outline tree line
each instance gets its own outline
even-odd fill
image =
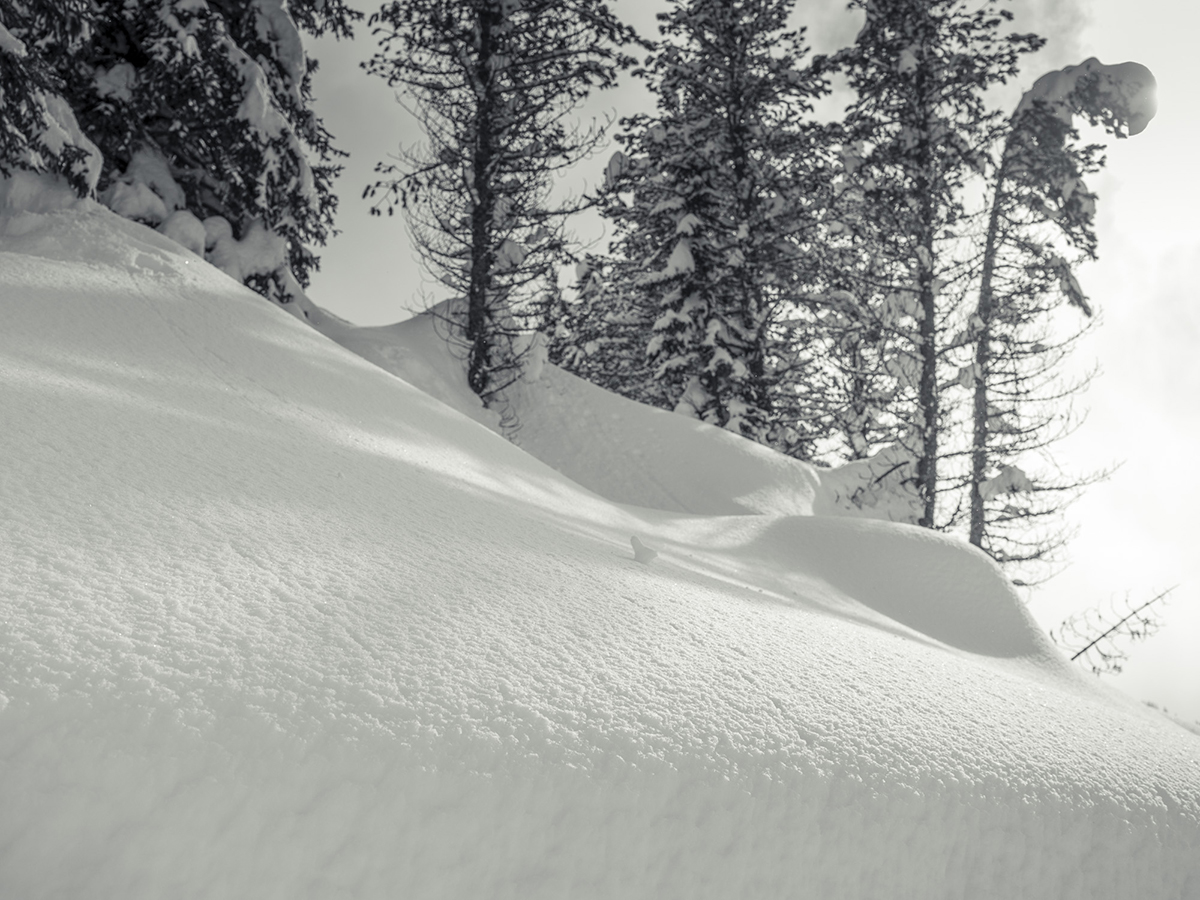
[[[1013,110],[992,107],[994,88],[1020,78],[1022,59],[1045,45],[1041,36],[1016,32],[1004,0],[851,0],[865,23],[851,46],[815,56],[794,20],[794,0],[668,0],[654,40],[637,34],[599,0],[393,0],[367,20],[377,49],[364,68],[396,87],[423,127],[425,141],[384,165],[366,192],[376,213],[401,212],[431,273],[453,297],[438,309],[464,358],[468,382],[485,403],[500,407],[531,352],[624,396],[688,415],[819,465],[878,459],[878,485],[908,499],[912,524],[961,533],[1023,580],[1035,579],[1065,540],[1058,514],[1091,477],[1062,473],[1052,460],[1052,444],[1077,424],[1070,402],[1086,384],[1063,375],[1071,349],[1097,320],[1074,272],[1096,254],[1095,199],[1084,180],[1103,166],[1102,146],[1082,142],[1077,124],[1099,125],[1118,138],[1141,131],[1153,113],[1153,77],[1141,65],[1087,62],[1037,78]],[[0,0],[0,170],[56,173],[73,187],[170,234],[190,226],[203,253],[247,242],[276,248],[235,269],[239,278],[279,303],[295,297],[319,261],[314,249],[332,235],[338,151],[311,107],[313,62],[304,52],[300,34],[350,36],[359,14],[341,0]],[[604,127],[577,124],[581,102],[624,78],[641,79],[656,105],[618,120],[615,153],[598,167],[596,191],[561,201],[554,176],[586,159],[610,138]],[[580,252],[565,225],[586,206],[600,211],[612,237],[606,252]],[[836,81],[848,92],[844,112],[833,122],[813,115]]]

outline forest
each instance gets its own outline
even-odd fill
[[[1064,375],[1065,359],[1098,319],[1074,272],[1097,254],[1096,199],[1085,181],[1105,165],[1103,145],[1084,141],[1080,128],[1120,139],[1141,132],[1154,114],[1153,77],[1144,66],[1087,60],[1058,71],[1025,73],[1021,62],[1045,43],[1037,34],[1017,33],[1005,0],[853,0],[865,23],[852,44],[832,54],[813,55],[791,0],[672,0],[655,35],[638,34],[599,0],[395,0],[366,17],[341,0],[0,0],[0,173],[16,185],[22,172],[56,175],[74,191],[178,240],[278,305],[301,297],[324,244],[336,234],[333,182],[343,152],[312,110],[312,71],[303,38],[327,33],[373,43],[367,71],[395,87],[421,124],[425,139],[379,169],[367,192],[379,214],[403,214],[430,273],[455,299],[444,310],[447,336],[461,346],[469,384],[487,405],[503,411],[507,389],[535,355],[626,397],[704,421],[818,466],[869,460],[875,480],[854,502],[894,510],[899,496],[911,524],[960,534],[1000,563],[1017,584],[1034,584],[1051,574],[1067,539],[1061,511],[1102,473],[1062,471],[1053,446],[1081,421],[1073,402],[1087,383]],[[656,107],[590,126],[576,115],[583,100],[625,79],[643,80]],[[610,232],[604,252],[584,252],[571,237],[571,216],[598,210]],[[551,190],[557,173],[583,164],[597,167],[597,190],[564,202]],[[1014,80],[1033,84],[1013,109],[995,108],[990,91]],[[812,112],[836,86],[849,97],[841,116],[830,122]],[[614,138],[618,149],[603,160],[593,154]]]

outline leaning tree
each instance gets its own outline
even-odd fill
[[[863,421],[890,423],[891,435],[870,434],[870,441],[900,441],[916,460],[916,486],[921,498],[920,525],[939,529],[956,524],[963,511],[947,498],[960,494],[966,475],[946,463],[964,453],[946,436],[965,424],[957,420],[945,394],[954,389],[955,353],[960,349],[964,302],[977,267],[978,254],[965,241],[973,226],[967,190],[979,177],[1002,126],[1002,117],[987,107],[986,91],[1016,75],[1020,56],[1043,45],[1036,35],[1001,34],[1012,15],[995,0],[976,5],[956,0],[854,0],[867,19],[853,46],[820,63],[846,75],[855,96],[842,123],[845,186],[832,213],[854,250],[845,260],[843,301],[859,331],[834,347],[854,351],[834,359],[854,377],[847,382],[869,390],[870,419],[853,419],[850,426],[861,429]]]

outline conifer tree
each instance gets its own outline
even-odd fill
[[[1080,145],[1072,121],[1079,116],[1119,137],[1141,132],[1154,114],[1152,74],[1137,63],[1106,67],[1094,59],[1042,77],[1024,96],[1008,123],[1005,141],[994,171],[991,202],[983,248],[978,304],[970,321],[974,354],[962,378],[972,390],[972,454],[969,540],[1000,561],[1023,565],[1049,559],[1064,537],[1041,523],[1053,522],[1070,496],[1093,479],[1064,477],[1053,470],[1048,475],[1029,468],[1038,456],[1051,459],[1048,448],[1070,428],[1069,401],[1083,385],[1064,383],[1058,372],[1067,354],[1093,320],[1093,311],[1073,272],[1077,262],[1096,257],[1095,198],[1082,179],[1103,166],[1100,145]],[[1071,306],[1080,318],[1063,321]]]
[[[657,112],[623,119],[622,148],[606,170],[603,212],[617,232],[608,272],[581,299],[591,310],[607,316],[608,327],[587,354],[587,335],[574,334],[581,366],[638,372],[639,378],[607,383],[638,399],[668,407],[788,451],[804,454],[797,381],[809,357],[795,304],[805,284],[806,246],[815,236],[814,206],[821,173],[812,129],[804,124],[813,99],[826,91],[826,82],[799,67],[807,52],[802,33],[785,30],[792,0],[677,0],[659,18],[663,41],[643,71],[657,99]]]
[[[833,214],[858,250],[858,258],[846,273],[854,319],[862,324],[847,369],[870,384],[871,400],[880,408],[873,418],[894,421],[895,437],[915,456],[917,486],[923,506],[919,523],[927,527],[947,527],[957,521],[962,510],[950,504],[939,510],[939,497],[963,486],[966,474],[942,465],[949,457],[966,452],[946,436],[961,427],[943,394],[953,387],[954,356],[964,319],[962,305],[978,258],[960,242],[971,226],[965,188],[981,173],[1002,122],[985,105],[985,90],[1016,75],[1020,55],[1040,47],[1042,40],[1032,35],[1000,35],[1000,28],[1013,17],[992,0],[975,9],[958,0],[856,0],[851,5],[866,12],[866,22],[854,45],[831,59],[832,67],[845,73],[856,96],[842,124],[846,187]]]
[[[163,229],[274,300],[288,302],[319,262],[312,249],[330,236],[336,200],[330,186],[338,169],[330,136],[311,109],[311,76],[316,64],[304,53],[299,30],[348,36],[357,14],[340,0],[156,0],[144,3],[103,0],[50,3],[45,0],[0,0],[0,21],[26,47],[32,85],[48,84],[73,112],[83,133],[104,155],[97,182],[74,184],[82,195],[91,187],[115,211]],[[23,134],[25,145],[36,140],[31,123],[10,113],[6,104],[4,130]],[[45,163],[24,167],[53,172]],[[3,159],[18,162],[6,149]]]
[[[63,97],[64,81],[44,48],[51,47],[70,58],[84,46],[91,28],[92,10],[87,0],[67,0],[58,4],[42,0],[0,0],[0,177],[9,177],[19,170],[60,175],[80,197],[94,190],[99,174],[99,162],[91,159],[96,150],[79,135],[74,115]]]
[[[467,376],[471,388],[488,402],[519,376],[527,331],[537,317],[536,298],[548,280],[555,281],[566,242],[562,219],[572,207],[553,204],[551,175],[584,157],[600,138],[600,130],[578,131],[567,117],[592,90],[612,87],[619,71],[634,62],[619,49],[634,36],[597,0],[395,0],[371,17],[381,47],[367,68],[404,91],[425,131],[428,146],[407,153],[401,165],[379,165],[380,180],[366,194],[379,198],[374,211],[402,209],[429,271],[455,295],[446,314],[454,341],[465,344]]]

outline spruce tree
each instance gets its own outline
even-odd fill
[[[676,0],[669,11],[659,15],[662,41],[643,71],[657,99],[656,113],[624,118],[619,151],[606,169],[603,212],[616,230],[608,270],[582,299],[590,313],[608,318],[590,354],[585,334],[574,333],[581,368],[633,369],[638,378],[620,377],[606,384],[642,400],[661,405],[788,451],[806,455],[800,376],[812,357],[798,334],[803,316],[796,304],[806,284],[806,255],[816,231],[814,212],[820,175],[813,127],[805,124],[813,100],[827,90],[825,82],[800,66],[807,52],[802,33],[785,29],[792,0]]]
[[[374,211],[402,209],[428,269],[454,296],[444,312],[453,342],[464,345],[468,383],[485,401],[495,400],[520,373],[528,330],[539,319],[536,300],[549,280],[554,285],[567,241],[562,222],[572,207],[553,203],[552,175],[588,154],[602,135],[599,129],[579,131],[568,117],[592,90],[612,87],[619,71],[633,63],[619,48],[634,36],[597,0],[398,0],[382,7],[371,19],[381,47],[367,68],[404,91],[424,129],[428,145],[408,152],[400,165],[379,165],[381,180],[366,191],[378,199]]]
[[[29,50],[26,67],[49,84],[74,113],[85,136],[99,148],[104,158],[96,189],[98,197],[119,212],[168,231],[279,303],[295,297],[318,262],[313,250],[331,234],[336,200],[330,187],[338,169],[330,136],[311,109],[311,77],[316,65],[304,52],[300,31],[348,36],[357,13],[338,0],[225,0],[157,0],[145,3],[104,0],[57,2],[0,0],[0,20]],[[6,103],[4,130],[23,134],[25,143],[36,139],[29,122],[12,115]],[[75,183],[82,195],[88,186]]]
[[[966,188],[981,173],[1002,122],[984,103],[987,89],[1016,75],[1020,55],[1043,44],[1037,36],[999,33],[1013,15],[992,0],[975,9],[959,0],[856,0],[850,6],[865,10],[867,20],[854,45],[831,59],[832,67],[845,73],[856,96],[843,122],[844,189],[833,216],[847,231],[859,257],[845,274],[850,282],[848,303],[862,327],[845,368],[867,380],[880,418],[894,422],[895,436],[915,457],[917,486],[923,508],[918,522],[927,527],[949,527],[961,517],[961,505],[939,508],[939,498],[964,486],[966,474],[943,463],[964,453],[948,435],[965,427],[943,395],[954,386],[955,356],[964,319],[963,304],[978,257],[961,241],[972,226]]]
[[[90,29],[93,11],[87,0],[68,0],[64,2],[0,0],[0,176],[9,177],[19,170],[60,175],[80,197],[94,191],[99,174],[99,163],[91,158],[95,149],[82,140],[73,141],[70,126],[77,123],[62,95],[64,85],[61,73],[57,71],[47,47],[70,57],[82,50]],[[59,121],[69,116],[70,122]]]

